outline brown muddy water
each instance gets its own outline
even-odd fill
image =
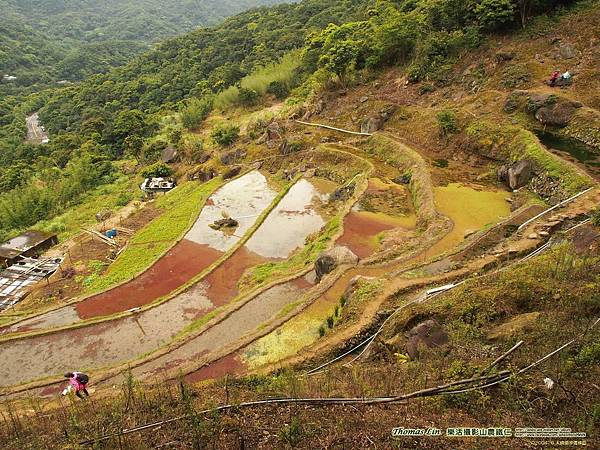
[[[217,307],[231,301],[237,294],[237,282],[246,268],[266,259],[243,247],[232,255],[229,265],[223,266],[208,277],[163,304],[133,316],[43,336],[0,343],[0,360],[7,362],[0,369],[0,385],[11,385],[61,373],[76,368],[93,372],[94,367],[108,367],[138,358],[170,342],[181,330]],[[269,289],[253,299],[222,322],[186,345],[162,358],[136,369],[136,373],[154,372],[214,350],[234,341],[277,315],[282,308],[298,299],[311,285],[304,280],[296,280]],[[304,188],[290,191],[293,200],[282,199],[283,205],[288,205],[285,214],[300,218],[314,201],[314,189]],[[288,242],[291,233],[295,239],[302,235],[302,242],[315,225],[297,230],[292,229],[270,237],[275,241]],[[291,221],[290,229],[301,221]],[[268,217],[264,224],[270,227]]]

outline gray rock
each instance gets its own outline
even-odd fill
[[[213,223],[208,225],[210,226],[209,227],[215,230],[220,230],[224,228],[237,228],[239,225],[238,221],[232,218],[224,218],[222,219],[217,220]]]
[[[342,186],[332,193],[329,198],[330,201],[346,201],[351,197],[355,190],[356,184],[352,183],[347,185]]]
[[[497,170],[497,176],[500,181],[504,182],[508,182],[508,166],[506,165],[501,165]]]
[[[368,96],[364,96],[359,99],[360,103],[364,103],[368,101],[369,99],[369,97]]]
[[[442,326],[435,320],[430,319],[416,325],[408,332],[407,337],[406,350],[411,359],[417,359],[419,355],[419,347],[422,345],[432,348],[440,347],[448,342],[448,335]]]
[[[496,53],[495,58],[497,62],[504,62],[512,60],[514,57],[514,53],[510,52],[509,52],[500,51]]]
[[[341,265],[356,265],[359,259],[351,250],[343,246],[337,246],[323,253],[321,253],[315,262],[316,281],[319,283],[323,276],[331,272]]]
[[[567,59],[571,59],[575,57],[576,55],[576,51],[573,45],[569,44],[561,44],[559,48],[559,53],[562,58]]]
[[[238,175],[241,171],[242,167],[241,166],[237,166],[232,168],[223,174],[223,179],[226,180],[234,177]]]
[[[193,180],[198,180],[202,182],[206,182],[214,178],[218,175],[218,173],[215,169],[211,168],[207,168],[209,169],[202,169],[191,176],[192,181]]]
[[[220,160],[222,164],[226,165],[230,165],[236,163],[240,160],[244,158],[247,154],[245,150],[241,149],[236,149],[231,151],[222,153],[220,156]]]
[[[371,117],[362,121],[360,128],[360,133],[374,133],[382,128],[384,124],[384,120],[380,117]]]
[[[552,106],[543,107],[538,109],[535,114],[535,118],[543,124],[552,126],[561,127],[567,126],[573,117],[577,109],[581,104],[577,102],[566,101],[557,103]]]
[[[554,104],[557,100],[556,96],[552,94],[534,94],[529,97],[527,101],[527,110],[531,113],[535,113],[538,109],[542,107],[547,106]]]
[[[98,222],[102,222],[108,219],[112,216],[112,211],[108,209],[104,209],[96,213],[95,217]]]
[[[508,170],[508,184],[511,189],[517,189],[524,186],[528,183],[531,178],[533,170],[533,164],[528,160],[520,160],[513,164]]]
[[[411,181],[411,173],[407,172],[398,176],[391,180],[393,181],[393,182],[397,184],[408,185]]]

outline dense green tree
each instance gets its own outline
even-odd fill
[[[481,0],[475,7],[475,13],[480,24],[486,28],[491,30],[495,30],[513,22],[515,17],[515,6],[513,0]]]

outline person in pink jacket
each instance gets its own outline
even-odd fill
[[[89,376],[81,372],[69,372],[65,373],[64,377],[69,379],[69,385],[63,390],[62,395],[66,395],[72,391],[74,391],[76,396],[83,399],[82,391],[89,398],[89,394],[87,390],[87,385],[89,381]]]

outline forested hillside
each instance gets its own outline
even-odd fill
[[[15,92],[20,88],[63,80],[78,81],[93,73],[103,73],[115,66],[121,65],[154,43],[167,37],[184,33],[198,26],[212,25],[231,15],[256,6],[281,3],[277,0],[225,0],[221,1],[205,0],[160,1],[156,0],[130,1],[111,0],[101,1],[78,0],[67,2],[56,0],[43,1],[35,0],[0,0],[0,7],[3,17],[0,27],[0,73],[18,77],[10,86],[2,86],[0,93]]]
[[[522,27],[532,16],[572,2],[568,0],[546,0],[533,3],[504,0],[487,0],[468,2],[460,0],[377,1],[371,0],[306,0],[301,3],[256,9],[231,18],[213,28],[202,28],[185,35],[167,40],[123,66],[101,75],[96,75],[79,84],[46,91],[30,97],[23,102],[11,96],[0,101],[0,164],[4,167],[0,181],[0,205],[21,205],[9,212],[0,210],[0,228],[5,234],[54,215],[68,204],[76,202],[79,194],[110,179],[110,161],[130,156],[143,164],[153,163],[166,144],[180,145],[183,128],[195,128],[210,111],[219,94],[258,68],[274,63],[294,49],[302,49],[301,59],[294,57],[293,71],[288,67],[286,79],[271,86],[266,75],[263,88],[239,88],[235,98],[246,104],[255,103],[266,90],[284,98],[294,88],[294,96],[287,103],[301,103],[313,93],[333,82],[345,86],[391,65],[405,66],[410,81],[426,80],[441,85],[448,83],[448,69],[466,51],[480,47],[489,34]],[[50,144],[42,147],[24,143],[26,114],[36,110],[51,136]],[[161,124],[165,115],[182,119],[166,133]],[[77,177],[80,173],[95,174],[91,177]],[[53,187],[49,192],[47,180],[52,179]]]

